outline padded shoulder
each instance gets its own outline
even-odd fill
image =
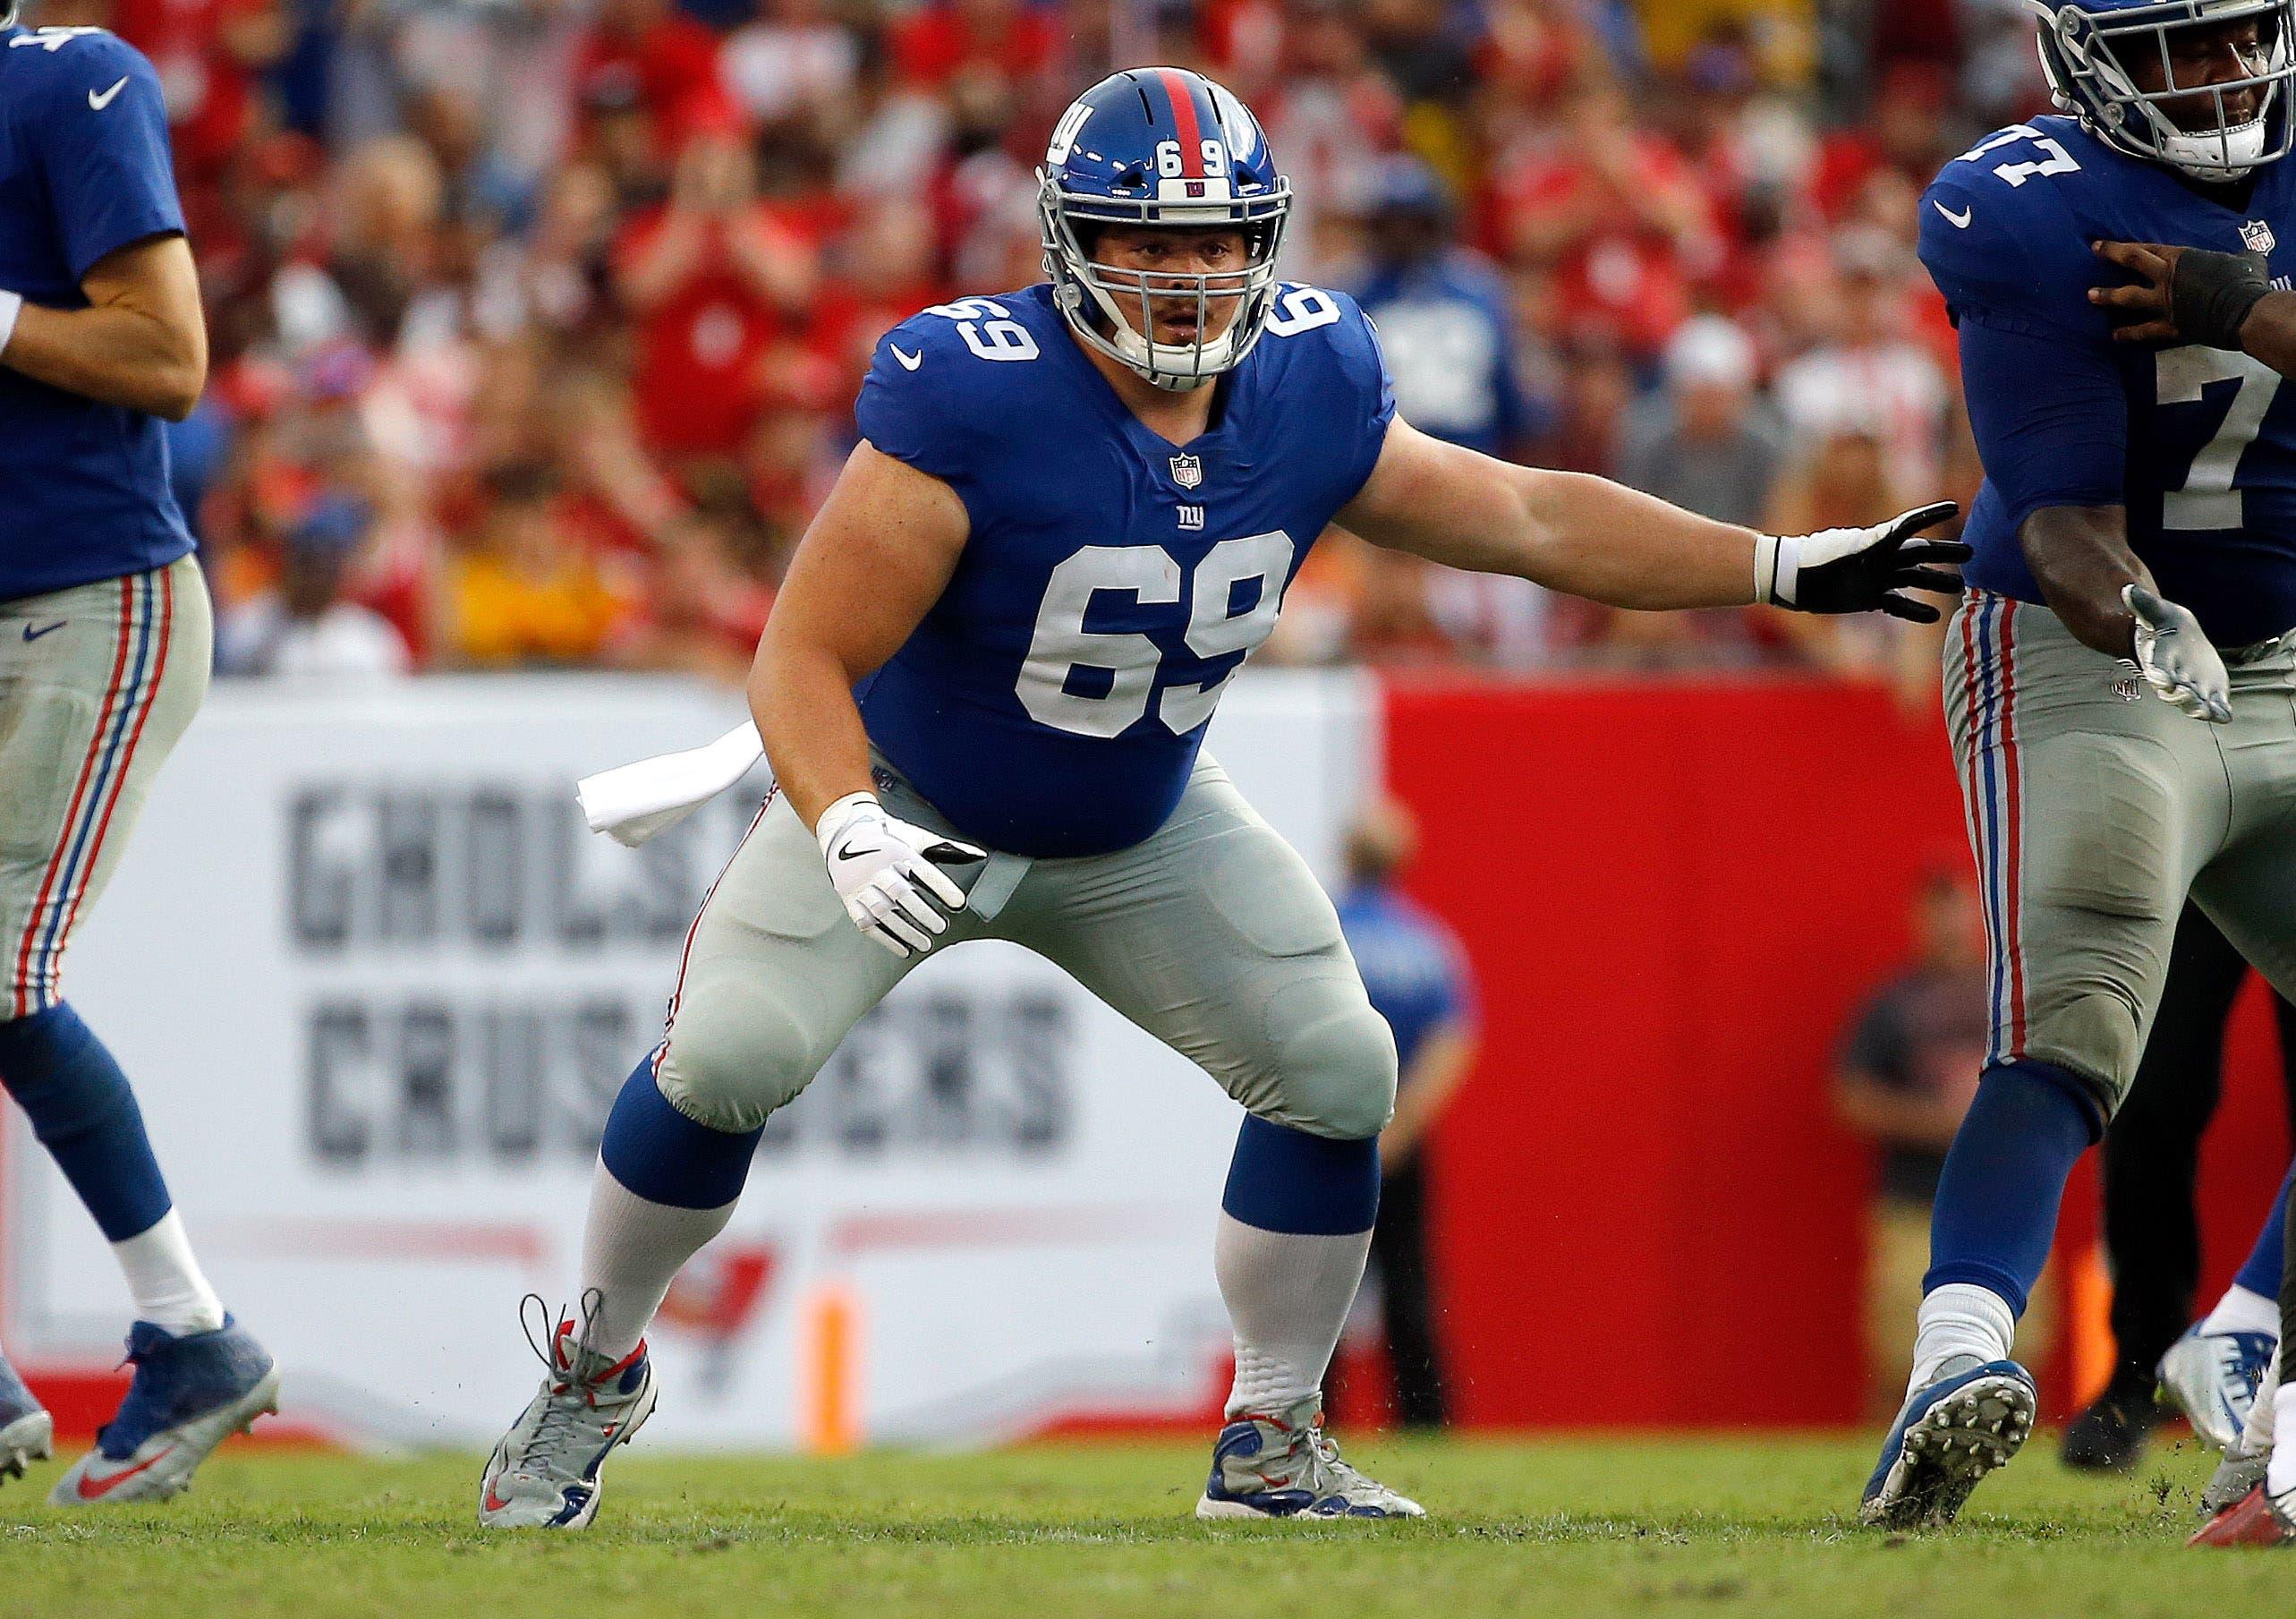
[[[2087,291],[2103,278],[2081,220],[2080,187],[2095,179],[2084,174],[2082,148],[2089,144],[2068,121],[2045,120],[1998,131],[1946,166],[1920,200],[1919,256],[1957,319],[1977,319],[2016,329],[2088,339],[2109,337],[2110,320],[2088,302]]]

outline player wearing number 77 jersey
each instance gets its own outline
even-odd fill
[[[2265,363],[2140,318],[2116,334],[2116,319],[2149,312],[2119,266],[2140,243],[2285,257],[2296,249],[2296,166],[2290,166],[2292,13],[2289,0],[2079,0],[2041,8],[2040,55],[2059,106],[2073,114],[2003,130],[1945,166],[1921,203],[1921,254],[1958,323],[1966,398],[1986,474],[1965,532],[1975,551],[1945,653],[1947,706],[1990,923],[1993,1033],[1982,1080],[1941,1177],[1909,1396],[1865,1492],[1864,1517],[1887,1526],[1952,1518],[1982,1475],[2011,1456],[2031,1428],[2033,1379],[2011,1356],[2014,1324],[2047,1255],[2066,1174],[2124,1098],[2158,1003],[2178,913],[2191,897],[2284,996],[2296,989],[2296,396]]]
[[[495,1450],[480,1489],[482,1522],[580,1528],[596,1510],[600,1464],[652,1410],[654,1383],[642,1336],[675,1271],[728,1219],[767,1116],[801,1092],[855,1022],[927,953],[982,937],[1031,947],[1206,1069],[1245,1107],[1213,1257],[1236,1339],[1236,1377],[1200,1516],[1391,1518],[1421,1509],[1345,1463],[1321,1427],[1321,1382],[1365,1264],[1378,1187],[1375,1140],[1393,1105],[1397,1058],[1313,875],[1199,749],[1223,687],[1265,636],[1309,544],[1335,519],[1374,542],[1640,609],[1771,603],[1935,618],[1901,590],[1952,588],[1961,546],[1909,537],[1952,511],[1937,505],[1874,528],[1778,539],[1703,519],[1598,479],[1516,467],[1423,437],[1397,418],[1373,330],[1348,299],[1274,276],[1290,193],[1253,117],[1231,94],[1189,72],[1121,72],[1084,94],[1056,126],[1041,179],[1047,285],[929,309],[884,338],[858,403],[861,444],[798,551],[759,652],[750,695],[779,788],[704,904],[690,937],[665,1041],[632,1074],[606,1124],[584,1252],[581,1311],[548,1335],[545,1385]]]

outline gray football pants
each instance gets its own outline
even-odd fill
[[[1300,856],[1261,818],[1206,755],[1165,825],[1141,843],[1107,855],[1031,860],[997,853],[972,880],[971,902],[935,948],[982,938],[1007,939],[1049,959],[1115,1010],[1210,1072],[1244,1107],[1270,1121],[1326,1138],[1353,1139],[1375,1136],[1392,1113],[1398,1065],[1390,1031],[1369,1003],[1332,906]],[[816,840],[786,800],[772,798],[705,901],[689,939],[657,1078],[665,1096],[685,1116],[723,1131],[753,1129],[804,1089],[852,1027],[919,961],[897,958],[853,926],[827,876]],[[955,829],[880,763],[877,789],[892,814],[946,832]]]
[[[75,924],[91,909],[119,863],[155,778],[200,705],[209,680],[211,609],[199,566],[188,556],[169,567],[0,602],[0,945],[6,968],[0,976],[0,1021],[33,1016],[57,1002],[63,959]]]
[[[1972,591],[1952,622],[1944,653],[1946,709],[1978,866],[1989,941],[1993,1033],[1988,1063],[2029,1057],[2060,1066],[2088,1081],[2109,1115],[2127,1095],[2161,997],[2179,915],[2189,894],[2283,996],[2296,997],[2296,652],[2291,637],[2226,652],[2234,718],[2223,727],[2189,718],[2154,694],[2128,664],[2079,643],[2048,609]]]

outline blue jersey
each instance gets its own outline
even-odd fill
[[[2021,553],[2017,531],[2032,512],[2051,506],[2123,506],[2131,548],[2156,575],[2164,596],[2190,608],[2220,646],[2252,644],[2296,626],[2296,391],[2263,363],[2225,350],[2114,344],[2109,313],[2087,301],[2089,288],[2130,279],[2090,251],[2093,241],[2110,239],[2267,252],[2282,286],[2296,263],[2296,163],[2279,161],[2258,171],[2245,192],[2191,187],[2167,168],[2111,150],[2067,117],[2045,117],[1999,132],[1944,167],[1921,202],[1920,254],[1958,323],[1967,404],[1986,475],[1964,532],[1976,554],[1963,573],[1972,585],[2034,602],[2042,600]]]
[[[1354,290],[1357,300],[1379,329],[1392,373],[1399,408],[1415,428],[1485,454],[1501,456],[1532,431],[1529,410],[1518,379],[1506,287],[1499,274],[1479,257],[1463,250],[1453,250],[1421,264],[1382,268]]]
[[[174,184],[165,108],[157,76],[140,53],[109,33],[89,29],[10,30],[0,34],[0,284],[32,303],[65,310],[86,307],[81,280],[97,262],[123,246],[185,228]],[[172,494],[164,424],[155,416],[67,393],[0,365],[0,451],[12,469],[0,506],[0,599],[13,599],[161,567],[191,550],[192,541]]]
[[[1154,832],[1178,803],[1221,690],[1272,626],[1284,591],[1316,537],[1369,478],[1394,409],[1373,331],[1351,300],[1314,287],[1280,286],[1264,337],[1220,384],[1207,431],[1181,447],[1142,424],[1071,336],[1046,286],[934,307],[896,328],[880,342],[856,408],[859,429],[870,444],[950,485],[969,513],[969,537],[947,588],[913,635],[858,693],[870,739],[960,831],[991,847],[1033,856],[1076,856],[1128,847]]]
[[[1410,899],[1381,884],[1363,884],[1346,892],[1337,907],[1342,931],[1360,973],[1371,1004],[1389,1023],[1396,1044],[1399,1069],[1407,1082],[1416,1059],[1429,1036],[1441,1027],[1472,1017],[1472,982],[1458,943],[1442,924]]]

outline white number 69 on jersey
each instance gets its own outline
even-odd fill
[[[1145,716],[1155,693],[1162,655],[1155,642],[1144,633],[1087,630],[1084,621],[1097,592],[1128,594],[1140,604],[1178,603],[1184,575],[1179,561],[1160,545],[1084,546],[1052,569],[1016,690],[1026,712],[1041,724],[1069,733],[1106,738],[1117,737]],[[1196,658],[1207,660],[1256,649],[1273,629],[1296,549],[1288,534],[1278,531],[1217,542],[1194,568],[1185,645]],[[1208,681],[1166,686],[1157,705],[1158,716],[1169,730],[1182,736],[1210,720],[1234,668]],[[1070,689],[1079,668],[1105,674],[1105,689],[1096,692]],[[1249,604],[1235,609],[1240,593]]]

